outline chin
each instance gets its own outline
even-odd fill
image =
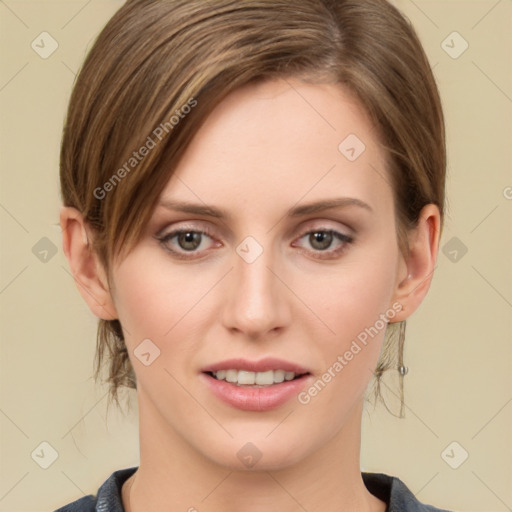
[[[207,448],[203,453],[213,462],[232,471],[246,471],[250,472],[283,470],[295,465],[305,458],[307,454],[303,442],[284,442],[283,438],[276,435],[273,441],[266,437],[268,433],[253,437],[246,436],[242,439],[231,439],[225,444],[217,443],[214,452]],[[315,449],[312,445],[311,450]]]

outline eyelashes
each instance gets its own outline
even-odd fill
[[[174,257],[178,259],[187,260],[201,258],[205,249],[200,253],[197,249],[203,245],[203,238],[207,238],[213,241],[213,234],[207,229],[195,229],[181,228],[162,235],[154,236],[160,243],[162,247]],[[174,238],[178,244],[184,244],[186,248],[176,249],[176,243],[173,243]]]
[[[222,247],[222,244],[214,239],[214,235],[207,229],[193,229],[181,228],[165,234],[155,236],[165,250],[167,251],[174,257],[181,260],[190,260],[202,258],[209,251],[210,247]],[[292,247],[298,247],[300,251],[318,259],[335,259],[341,256],[355,240],[352,236],[337,231],[332,229],[322,228],[315,228],[304,233],[292,243]],[[310,245],[310,249],[306,248],[301,244],[296,243],[306,239],[306,244]],[[204,247],[205,239],[209,239],[211,244],[205,243],[208,247]],[[334,249],[330,249],[333,245],[337,245]]]
[[[312,254],[319,259],[329,259],[336,258],[348,248],[348,246],[354,242],[354,238],[350,236],[332,229],[317,228],[309,231],[303,234],[298,240],[301,240],[307,237],[307,240],[313,248]],[[338,242],[338,246],[336,249],[326,250],[330,248],[334,242]],[[312,252],[308,249],[302,249],[308,252]],[[318,235],[322,235],[319,238]],[[292,246],[296,246],[293,243]]]

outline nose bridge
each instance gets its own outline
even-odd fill
[[[228,299],[225,303],[224,321],[227,328],[235,329],[253,337],[262,335],[279,327],[283,327],[288,321],[286,298],[283,286],[276,277],[273,271],[277,265],[276,258],[271,248],[264,248],[254,237],[248,237],[237,247],[234,256],[234,267],[231,273],[231,285]]]

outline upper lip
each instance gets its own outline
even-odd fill
[[[293,372],[296,374],[302,374],[309,373],[309,370],[296,363],[276,358],[269,357],[256,361],[252,361],[241,358],[230,359],[215,363],[202,368],[201,372],[215,372],[221,370],[227,370],[232,369],[256,372],[263,372],[271,370],[283,370],[289,372]]]

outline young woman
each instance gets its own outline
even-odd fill
[[[382,474],[361,473],[359,464],[362,410],[369,382],[389,370],[402,376],[407,372],[401,361],[405,320],[417,309],[428,291],[437,255],[443,217],[445,170],[444,124],[439,95],[427,60],[412,26],[385,0],[130,0],[109,21],[87,57],[73,90],[62,144],[61,163],[63,248],[80,292],[99,322],[96,377],[106,366],[114,400],[122,386],[136,388],[140,418],[140,466],[114,472],[97,492],[58,510],[62,512],[97,510],[113,512],[208,511],[435,511],[421,504],[400,479]]]

